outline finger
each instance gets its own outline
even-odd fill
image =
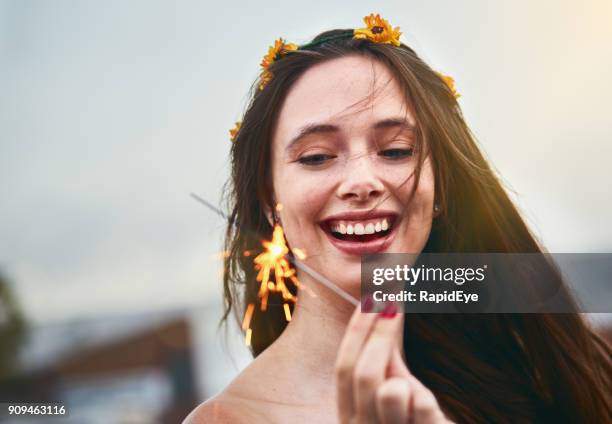
[[[355,367],[353,378],[353,395],[358,422],[362,421],[369,422],[376,419],[375,404],[375,391],[385,378],[393,349],[397,347],[398,330],[402,320],[402,316],[398,314],[389,318],[382,317],[378,318],[367,340]]]
[[[337,397],[337,403],[340,421],[342,423],[349,423],[355,413],[353,394],[353,374],[354,368],[366,339],[376,321],[377,315],[372,313],[361,313],[360,309],[358,306],[348,325],[343,339],[340,345],[335,366],[335,370]]]
[[[376,389],[376,409],[378,420],[383,424],[404,424],[408,422],[408,416],[410,397],[410,382],[405,378],[394,377],[386,380]]]
[[[406,378],[410,376],[411,374],[403,358],[402,353],[400,353],[400,348],[395,348],[392,353],[391,360],[387,372],[387,378],[392,377],[399,377]]]
[[[408,379],[411,391],[410,408],[410,416],[413,422],[421,424],[430,424],[448,422],[441,410],[435,397],[432,392],[428,389],[417,379],[412,374]]]

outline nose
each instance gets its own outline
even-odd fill
[[[348,161],[345,166],[341,182],[337,190],[337,196],[342,200],[347,200],[362,203],[378,199],[384,194],[384,184],[376,174],[374,166],[368,154],[364,154],[359,157]]]

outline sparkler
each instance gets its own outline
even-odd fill
[[[269,293],[280,293],[284,301],[283,307],[286,320],[291,321],[290,303],[296,304],[297,298],[289,290],[285,282],[286,278],[297,287],[302,287],[296,275],[296,270],[290,267],[290,263],[310,276],[316,281],[334,292],[342,298],[355,306],[360,305],[358,300],[322,275],[302,262],[306,257],[305,251],[294,247],[290,253],[285,241],[284,234],[281,226],[275,225],[271,241],[261,240],[265,250],[254,258],[255,268],[259,271],[256,279],[260,284],[258,295],[261,311],[267,311]],[[250,347],[252,333],[250,323],[254,310],[254,304],[249,304],[246,309],[241,328],[245,331],[245,344]],[[191,193],[193,198],[223,218],[227,219],[225,213],[198,195]],[[254,253],[246,250],[243,255],[249,256]],[[276,208],[279,212],[283,207],[279,203]],[[270,278],[270,273],[274,273],[274,282]]]
[[[298,288],[300,283],[296,277],[295,269],[291,268],[285,256],[290,252],[285,243],[284,235],[281,225],[275,225],[273,233],[272,241],[262,241],[262,245],[266,250],[254,259],[255,267],[259,272],[256,278],[260,283],[260,288],[258,293],[258,297],[261,302],[261,310],[265,311],[267,308],[268,297],[270,292],[276,292],[280,293],[285,301],[296,302],[296,297],[290,292],[285,283],[285,279],[289,279]],[[274,272],[275,282],[270,281],[270,273]],[[284,306],[285,311],[290,310],[286,302]]]

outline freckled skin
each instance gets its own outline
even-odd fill
[[[273,184],[276,201],[282,203],[284,209],[279,213],[289,246],[303,248],[309,255],[307,263],[327,276],[344,289],[355,294],[359,292],[360,274],[360,256],[347,254],[332,246],[318,223],[329,215],[354,210],[377,208],[392,210],[404,214],[399,231],[387,252],[420,252],[425,244],[431,229],[434,189],[434,182],[431,164],[427,158],[422,171],[419,187],[411,203],[405,205],[413,183],[413,177],[406,182],[412,172],[416,159],[394,162],[379,156],[371,125],[382,119],[401,116],[413,124],[415,119],[407,107],[399,86],[383,64],[361,56],[349,56],[322,63],[308,70],[291,88],[281,110],[272,145]],[[303,125],[316,122],[336,124],[341,130],[336,134],[309,137],[296,151],[287,152],[286,146]],[[300,164],[295,160],[311,154],[328,154],[336,157],[319,168]],[[392,130],[378,139],[382,144],[392,139],[389,148],[406,148],[409,138],[399,135],[395,141],[389,136]]]
[[[360,282],[360,256],[346,254],[333,245],[319,225],[321,220],[333,214],[376,208],[391,210],[403,214],[388,252],[421,252],[431,231],[434,190],[434,180],[430,160],[425,161],[416,196],[406,205],[413,179],[406,181],[412,173],[414,163],[409,157],[393,161],[379,154],[389,149],[409,149],[414,142],[408,135],[394,131],[373,132],[372,125],[383,119],[400,117],[414,125],[414,119],[406,105],[401,91],[384,65],[360,56],[347,56],[317,65],[306,71],[290,90],[283,105],[272,139],[272,172],[274,197],[284,207],[278,212],[289,246],[306,250],[306,263],[358,298]],[[300,291],[291,321],[278,339],[256,358],[223,392],[196,408],[184,424],[197,424],[206,422],[257,423],[338,423],[337,400],[334,372],[339,347],[355,307],[303,274],[298,274],[301,281],[314,295]],[[286,147],[302,126],[316,122],[332,124],[339,128],[337,132],[308,138],[288,153]],[[333,159],[317,167],[306,166],[296,160],[314,154]]]

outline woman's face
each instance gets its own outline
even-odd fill
[[[278,214],[290,247],[303,249],[307,256],[306,262],[342,288],[354,294],[360,292],[360,255],[378,252],[395,252],[418,253],[422,251],[431,230],[434,196],[434,180],[429,157],[422,167],[419,185],[413,199],[408,201],[415,178],[416,158],[415,120],[407,105],[400,87],[384,64],[366,57],[354,55],[327,61],[306,71],[291,88],[282,107],[272,141],[272,176],[275,201],[283,205]]]

